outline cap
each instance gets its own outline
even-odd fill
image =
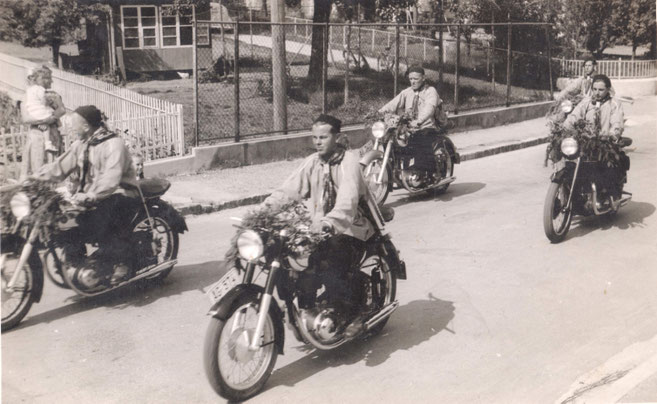
[[[99,109],[92,105],[88,105],[84,106],[77,107],[74,112],[78,114],[84,118],[92,127],[100,127],[102,120],[102,114]]]

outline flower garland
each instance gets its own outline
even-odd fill
[[[16,219],[11,211],[10,202],[15,195],[20,192],[26,194],[30,202],[30,212],[26,217],[22,219],[20,229],[22,237],[27,237],[26,233],[34,223],[39,223],[39,229],[41,240],[46,244],[58,234],[59,228],[58,223],[63,222],[77,214],[73,212],[64,212],[61,207],[68,204],[60,193],[53,189],[53,184],[47,181],[34,179],[30,179],[22,184],[5,189],[0,195],[0,222],[3,232],[13,229],[16,224]]]
[[[594,127],[583,119],[575,122],[573,130],[568,130],[564,128],[563,123],[551,122],[551,136],[548,148],[550,161],[556,162],[560,160],[561,156],[560,148],[562,140],[568,137],[572,137],[577,141],[581,156],[586,159],[603,162],[608,167],[617,167],[621,166],[621,159],[624,153],[621,147],[609,137],[600,137]]]
[[[243,230],[255,230],[263,240],[265,252],[283,240],[284,255],[296,258],[306,255],[316,249],[319,244],[328,238],[327,234],[311,232],[310,228],[312,221],[309,211],[304,204],[298,201],[294,201],[283,205],[278,206],[264,205],[260,208],[250,212],[242,219],[241,224],[237,226],[240,230],[236,233],[231,241],[231,247],[226,254],[226,261],[232,262],[238,259],[237,240]],[[281,236],[281,232],[287,233],[284,240]]]

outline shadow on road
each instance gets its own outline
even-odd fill
[[[328,368],[338,366],[354,364],[364,360],[366,365],[374,367],[383,363],[395,352],[401,350],[408,350],[428,340],[443,330],[454,333],[447,327],[454,317],[454,306],[452,302],[440,300],[429,294],[427,300],[416,300],[399,307],[394,313],[381,334],[372,338],[353,341],[331,351],[320,351],[309,349],[306,345],[297,349],[309,350],[306,356],[275,371],[272,375],[267,385],[267,390],[280,385],[292,386]]]
[[[142,307],[153,303],[160,299],[181,294],[188,291],[197,290],[202,292],[209,286],[220,279],[226,270],[222,261],[211,261],[205,263],[175,267],[169,276],[161,282],[146,282],[129,285],[106,294],[93,297],[84,297],[73,294],[61,302],[61,306],[55,309],[37,314],[33,316],[28,315],[24,321],[15,329],[17,330],[41,323],[49,323],[76,314],[101,307],[105,307],[119,310],[129,307]],[[45,289],[44,294],[50,289],[56,287],[51,284]]]
[[[434,192],[430,191],[424,192],[414,195],[408,195],[400,197],[399,199],[386,205],[395,208],[410,203],[434,200],[435,201],[442,201],[447,202],[459,197],[477,192],[484,188],[486,184],[477,182],[459,183],[458,182],[450,185],[446,193],[439,195],[434,195]],[[406,192],[405,190],[397,192]]]
[[[655,206],[649,203],[630,201],[627,205],[621,208],[616,215],[609,216],[578,218],[577,226],[571,229],[567,238],[572,238],[581,237],[586,235],[593,231],[600,230],[604,231],[614,228],[625,230],[637,227],[645,227],[644,219],[652,215],[656,210]]]

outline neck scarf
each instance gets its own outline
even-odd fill
[[[322,159],[323,179],[322,205],[324,214],[329,213],[334,207],[336,202],[337,192],[331,173],[331,166],[339,165],[343,159],[346,149],[342,144],[338,143],[333,154],[326,160]]]
[[[90,146],[95,146],[103,142],[116,136],[116,133],[106,130],[102,126],[92,134],[90,138],[86,141],[83,156],[83,164],[79,187],[77,192],[83,192],[86,185],[88,172],[90,167],[89,156],[89,150]]]

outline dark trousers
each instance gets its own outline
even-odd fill
[[[308,308],[314,305],[316,293],[323,283],[326,291],[325,299],[331,302],[340,302],[349,303],[356,299],[361,288],[352,274],[357,272],[357,267],[365,251],[365,242],[347,235],[338,235],[328,239],[318,247],[317,251],[310,256],[310,265],[314,272],[306,274],[304,278],[300,280],[302,292],[299,299],[300,308]]]
[[[433,128],[424,128],[412,134],[409,140],[409,146],[412,150],[415,161],[415,166],[417,169],[426,171],[431,174],[436,171],[436,164],[434,152],[434,143],[437,138],[437,131]]]

